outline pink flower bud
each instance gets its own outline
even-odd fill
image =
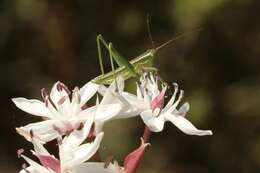
[[[145,148],[150,144],[148,143],[144,143],[143,139],[141,139],[141,143],[140,147],[135,150],[126,156],[125,160],[124,161],[124,173],[135,173],[137,169],[144,154]]]

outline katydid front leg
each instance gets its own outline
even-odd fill
[[[102,75],[106,74],[104,73],[103,62],[101,50],[101,44],[99,43],[102,43],[104,47],[108,50],[111,55],[111,58],[117,63],[119,67],[125,67],[133,77],[137,77],[138,75],[138,74],[135,70],[133,65],[125,58],[119,54],[117,50],[113,47],[112,43],[107,44],[107,42],[103,39],[102,35],[99,34],[97,37],[98,56],[99,58],[100,66],[102,74]]]

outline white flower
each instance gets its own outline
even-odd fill
[[[175,99],[178,92],[178,86],[179,85],[175,84],[175,90],[173,95],[164,108],[165,93],[167,88],[167,86],[163,84],[161,86],[161,92],[159,89],[158,84],[158,78],[157,80],[151,72],[148,76],[144,75],[141,81],[141,85],[138,89],[138,97],[143,99],[150,107],[150,108],[142,112],[141,116],[144,122],[149,128],[152,132],[159,132],[163,130],[165,121],[169,121],[186,134],[191,135],[197,135],[201,136],[206,135],[212,135],[212,132],[209,130],[201,130],[197,129],[194,125],[185,118],[185,116],[188,111],[190,107],[188,103],[184,103],[178,110],[177,107],[181,100],[183,96],[183,90],[180,91],[179,96],[177,100]]]
[[[26,161],[30,166],[24,169],[19,172],[21,173],[28,173],[26,172],[35,173],[66,173],[71,172],[71,170],[78,166],[79,166],[89,159],[95,154],[99,147],[101,141],[103,137],[103,132],[99,133],[96,137],[94,141],[90,143],[86,143],[82,144],[89,134],[93,120],[85,123],[83,128],[80,130],[75,130],[68,136],[63,139],[59,145],[59,159],[55,158],[55,156],[51,155],[43,146],[43,145],[33,140],[32,141],[34,148],[33,154],[38,158],[41,164],[39,164],[24,155],[21,155]]]
[[[42,94],[44,102],[37,100],[33,99],[29,100],[24,98],[16,98],[12,99],[16,106],[22,110],[33,115],[43,117],[44,121],[29,124],[23,127],[20,127],[16,129],[18,133],[22,135],[29,141],[31,141],[32,131],[34,139],[41,143],[45,143],[56,138],[61,135],[67,134],[75,129],[79,128],[81,123],[87,121],[93,113],[97,119],[105,117],[111,117],[116,115],[121,109],[120,104],[112,104],[100,105],[89,107],[85,103],[95,94],[99,87],[99,85],[90,82],[85,85],[80,89],[75,87],[70,100],[70,92],[66,86],[62,82],[57,82],[52,88],[50,95],[49,96],[45,89],[42,90]]]
[[[149,128],[152,132],[159,132],[163,130],[165,121],[171,121],[174,125],[186,134],[203,136],[204,135],[212,135],[212,132],[209,130],[199,130],[186,119],[185,116],[189,109],[189,103],[184,103],[178,110],[177,108],[183,96],[183,90],[180,91],[178,99],[176,101],[176,96],[178,92],[178,85],[174,83],[175,90],[173,95],[164,108],[164,103],[165,93],[168,87],[164,84],[162,82],[159,90],[159,79],[151,73],[145,73],[140,79],[140,85],[137,84],[137,91],[136,96],[130,93],[123,91],[123,84],[124,82],[122,78],[117,78],[118,91],[118,95],[110,98],[109,96],[110,100],[103,99],[108,102],[118,102],[122,104],[122,109],[121,113],[117,116],[112,118],[126,118],[138,115],[140,114],[144,122]],[[116,90],[116,84],[114,83],[108,88],[103,89],[98,91],[105,96],[111,94],[111,90]]]

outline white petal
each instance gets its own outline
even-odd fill
[[[47,151],[43,145],[35,141],[32,141],[34,148],[34,150],[36,154],[45,155],[50,155],[48,156],[52,155]]]
[[[103,98],[101,102],[101,104],[108,104],[114,102],[115,102],[117,95],[114,93],[119,93],[123,92],[124,86],[124,78],[122,76],[118,76],[116,79],[116,83],[115,81],[107,88],[105,94],[104,92]]]
[[[96,110],[92,113],[94,113],[95,121],[95,126],[94,133],[97,134],[101,132],[103,127],[104,123],[110,120],[118,118],[118,115],[120,115],[122,109],[121,104],[116,103],[114,104],[98,105],[94,106],[96,107]]]
[[[98,93],[103,96],[104,96],[108,88],[106,86],[102,85],[100,85],[98,89]]]
[[[31,99],[19,98],[13,98],[12,100],[18,108],[28,113],[33,115],[47,117],[51,117],[51,113],[50,112],[43,102],[40,101],[35,99]]]
[[[59,110],[59,111],[63,112],[61,111],[67,111],[62,109],[65,109],[70,105],[70,101],[68,93],[63,89],[65,88],[61,88],[61,89],[59,92],[57,85],[61,82],[56,82],[53,86],[51,91],[50,96],[51,99],[55,105]],[[59,104],[59,103],[61,99],[65,99],[64,100],[62,104]],[[65,85],[63,84],[62,84],[60,85]]]
[[[163,130],[164,126],[164,117],[159,115],[158,117],[155,117],[152,112],[152,110],[147,110],[145,111],[140,114],[144,122],[149,129],[154,132],[159,132]]]
[[[212,131],[208,130],[200,130],[195,127],[192,123],[182,116],[178,115],[170,114],[164,114],[166,120],[167,120],[171,122],[178,128],[183,132],[186,134],[191,135],[196,135],[201,136],[208,135],[212,135]]]
[[[61,152],[66,152],[66,150],[76,147],[78,147],[88,136],[90,130],[93,123],[93,118],[85,122],[84,127],[80,130],[74,130],[69,136],[64,138],[60,147],[60,149],[63,151]]]
[[[27,167],[26,168],[21,170],[21,171],[18,172],[20,173],[29,173],[27,172],[32,173],[39,173],[39,171],[38,171],[31,166]]]
[[[148,104],[134,95],[130,93],[126,92],[122,92],[121,94],[123,99],[120,100],[124,106],[122,111],[117,118],[128,118],[133,117],[138,115],[143,111],[150,108],[150,104]]]
[[[97,91],[99,87],[99,85],[92,82],[90,82],[86,83],[81,89],[80,87],[80,93],[81,101],[80,106],[83,106]]]
[[[68,157],[67,159],[63,161],[63,158],[60,159],[62,159],[61,163],[62,162],[64,168],[68,168],[68,169],[80,164],[86,161],[92,157],[95,154],[99,147],[103,137],[104,133],[102,132],[98,134],[95,139],[94,142],[90,143],[84,144],[77,148],[72,148],[73,155],[69,156]],[[68,159],[69,158],[71,159]]]
[[[105,163],[101,162],[88,162],[79,165],[74,168],[72,172],[77,173],[123,173],[122,168],[120,168],[117,164],[113,164],[111,162],[105,169]]]
[[[122,92],[121,95],[131,104],[139,104],[136,102],[141,102],[141,100],[133,94],[126,92]]]
[[[190,107],[189,102],[188,104],[187,102],[183,104],[178,111],[178,114],[182,116],[185,116],[188,111],[189,111]]]
[[[96,106],[91,106],[93,107],[90,107],[84,110],[80,111],[76,117],[77,120],[80,121],[85,121],[89,119],[92,119],[94,114],[96,110]]]
[[[117,103],[113,103],[115,104],[98,105],[97,104],[96,112],[94,112],[95,116],[95,121],[100,121],[104,122],[111,119],[119,114],[119,113],[122,109],[122,108],[121,104]]]
[[[53,173],[53,171],[52,171],[48,169],[47,169],[41,165],[27,157],[23,155],[20,157],[23,157],[26,161],[35,171],[35,172],[42,173]]]
[[[57,131],[53,128],[55,124],[56,121],[51,120],[47,120],[45,121],[34,123],[32,123],[22,127],[16,128],[17,132],[21,135],[24,136],[27,140],[31,142],[32,141],[31,137],[31,131],[33,134],[33,139],[41,143],[45,143],[50,141],[58,137],[59,135]]]
[[[100,103],[101,104],[107,104],[111,103],[118,102],[118,101],[114,92],[114,91],[107,90],[104,95]]]

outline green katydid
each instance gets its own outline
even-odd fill
[[[93,81],[98,84],[103,84],[108,85],[112,83],[117,76],[122,75],[123,75],[124,79],[128,79],[132,77],[137,77],[143,74],[144,70],[157,71],[157,69],[153,66],[153,62],[156,54],[160,49],[168,45],[174,41],[189,34],[200,31],[202,29],[198,29],[188,33],[184,33],[179,35],[155,48],[149,49],[140,55],[133,59],[129,61],[126,60],[126,58],[122,57],[115,48],[114,49],[112,42],[108,43],[103,39],[102,35],[98,35],[97,38],[98,57],[99,57],[100,66],[102,74],[94,79]],[[101,42],[103,45],[109,52],[112,71],[105,73],[104,70],[102,57],[101,48]],[[113,60],[117,63],[119,67],[116,69],[114,68],[114,64]]]

